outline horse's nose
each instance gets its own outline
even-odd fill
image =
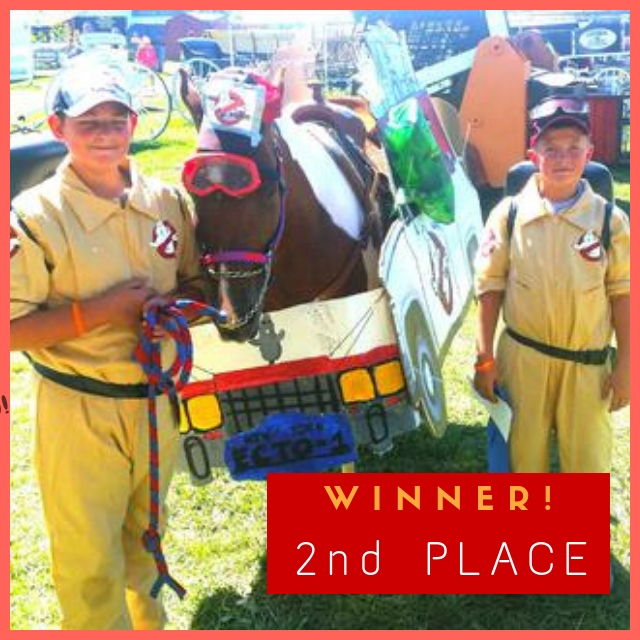
[[[238,316],[228,292],[227,287],[225,282],[221,282],[219,289],[219,299],[218,303],[219,309],[226,314],[226,319],[224,320],[224,324],[234,326],[238,321]]]

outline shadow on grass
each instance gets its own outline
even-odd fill
[[[191,623],[191,629],[347,629],[496,629],[629,629],[630,579],[628,571],[614,559],[615,584],[613,593],[605,595],[467,595],[448,594],[414,595],[272,595],[266,594],[266,556],[262,558],[250,595],[244,597],[230,589],[215,592],[201,601]],[[444,439],[435,440],[418,431],[399,439],[393,451],[383,457],[364,454],[357,466],[361,472],[486,472],[485,429],[451,424]]]
[[[267,559],[263,558],[252,592],[247,598],[231,590],[219,591],[201,601],[191,623],[191,630],[213,629],[287,630],[306,629],[431,629],[502,630],[571,629],[616,630],[629,629],[630,578],[628,572],[616,563],[615,570],[616,583],[612,593],[604,595],[472,595],[440,594],[402,595],[270,595],[265,592]]]

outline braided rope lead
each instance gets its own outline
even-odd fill
[[[176,422],[179,421],[179,400],[178,393],[188,382],[191,372],[193,360],[193,350],[190,332],[183,311],[198,315],[219,318],[223,315],[215,308],[190,300],[176,300],[170,305],[158,303],[150,305],[144,313],[141,338],[133,354],[133,359],[139,363],[147,376],[149,384],[148,407],[149,429],[149,520],[148,527],[142,535],[143,546],[153,556],[158,572],[158,576],[151,589],[151,596],[156,598],[164,585],[168,585],[182,600],[187,591],[170,575],[162,548],[159,526],[160,512],[160,464],[157,409],[157,396],[162,393],[167,395],[173,409]],[[159,327],[173,340],[176,347],[176,358],[167,370],[162,370],[160,341],[154,339],[154,333]]]

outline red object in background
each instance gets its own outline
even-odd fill
[[[360,474],[277,474],[267,475],[267,593],[373,593],[378,594],[439,593],[609,593],[610,537],[609,474]],[[439,491],[458,498],[457,505],[438,495]],[[398,509],[401,491],[411,499],[402,498],[403,509]],[[348,508],[337,499],[340,494],[349,502]]]
[[[615,165],[619,161],[621,128],[622,102],[622,97],[614,95],[588,96],[590,116],[591,136],[594,146],[594,154],[593,159],[610,166]]]
[[[136,53],[136,62],[153,70],[157,70],[158,66],[158,57],[155,48],[151,42],[143,38]]]

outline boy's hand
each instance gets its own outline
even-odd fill
[[[146,301],[156,294],[155,290],[147,284],[147,280],[140,278],[135,278],[119,284],[99,296],[99,303],[104,313],[108,315],[108,322],[115,325],[138,328],[141,321],[141,314]]]
[[[603,386],[603,400],[611,396],[609,411],[612,412],[619,410],[629,405],[630,399],[630,366],[619,360],[609,376],[608,375]]]
[[[497,402],[497,399],[494,390],[498,377],[498,371],[494,362],[490,367],[479,369],[476,366],[474,373],[474,380],[473,378],[474,387],[481,396],[493,403]]]
[[[162,296],[155,294],[145,301],[142,310],[143,315],[152,307],[161,307],[169,305],[173,303],[174,297]],[[158,341],[166,338],[168,334],[166,332],[162,327],[155,325],[153,332],[153,340]],[[143,323],[147,322],[143,318]]]

